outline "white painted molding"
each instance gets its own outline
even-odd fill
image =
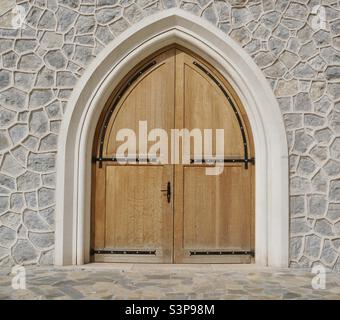
[[[214,66],[233,86],[244,105],[248,115],[254,138],[256,161],[255,241],[256,264],[266,266],[287,267],[289,258],[288,169],[288,150],[284,125],[279,106],[269,85],[262,72],[244,50],[233,40],[217,28],[204,20],[178,9],[174,8],[151,16],[134,25],[118,37],[101,52],[88,67],[74,89],[63,120],[59,138],[57,161],[55,265],[83,264],[89,262],[90,236],[91,163],[91,153],[95,127],[105,103],[113,89],[133,66],[157,50],[169,44],[177,43],[195,52]]]

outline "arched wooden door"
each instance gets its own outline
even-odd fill
[[[254,254],[254,154],[252,137],[247,118],[241,103],[228,83],[214,68],[187,50],[177,47],[171,47],[159,52],[134,68],[114,91],[102,115],[97,128],[93,152],[93,183],[91,256],[93,261],[106,262],[220,263],[250,263]],[[194,129],[212,129],[213,137],[216,129],[224,129],[224,154],[220,156],[224,172],[218,175],[207,175],[206,169],[215,165],[214,160],[197,158],[192,138],[190,144],[189,162],[176,164],[170,161],[178,155],[181,160],[183,155],[181,149],[176,151],[171,129]],[[168,137],[168,153],[169,165],[155,161],[161,155],[150,152],[157,138],[144,144],[138,141],[146,141],[146,135],[154,128],[162,128]],[[116,139],[120,129],[131,129],[136,134],[135,156],[117,155],[123,142]],[[132,131],[127,131],[129,136],[133,136]]]

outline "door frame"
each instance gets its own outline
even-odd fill
[[[147,17],[129,28],[103,49],[88,67],[74,89],[63,119],[59,136],[57,160],[55,259],[55,265],[80,265],[89,262],[90,246],[91,182],[91,163],[92,145],[96,126],[104,106],[112,91],[129,71],[131,67],[161,48],[175,43],[192,51],[214,66],[226,79],[231,84],[238,95],[247,113],[253,135],[256,156],[255,211],[255,263],[262,266],[287,267],[289,260],[289,190],[288,149],[285,128],[279,105],[265,76],[249,55],[232,39],[216,27],[200,18],[177,8],[173,8]]]

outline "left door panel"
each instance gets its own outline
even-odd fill
[[[175,65],[174,51],[170,50],[155,57],[153,67],[143,74],[129,86],[114,109],[110,120],[106,125],[105,136],[99,141],[103,146],[103,154],[97,154],[97,158],[107,159],[100,163],[95,164],[93,214],[94,223],[92,233],[92,260],[99,262],[158,262],[171,263],[173,259],[173,209],[172,192],[170,202],[166,191],[168,184],[173,187],[173,166],[158,164],[152,161],[138,161],[145,156],[138,139],[145,139],[139,132],[139,125],[140,121],[147,124],[147,132],[157,128],[164,130],[170,135],[170,129],[174,127],[174,73]],[[131,162],[131,154],[127,163],[122,165],[112,161],[121,142],[117,143],[116,138],[117,132],[121,129],[132,129],[136,135],[136,155],[132,157],[137,159]],[[148,151],[151,144],[156,142],[145,143]]]

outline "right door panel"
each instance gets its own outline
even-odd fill
[[[252,260],[254,245],[253,232],[254,202],[254,166],[243,161],[253,157],[252,142],[250,131],[244,112],[239,103],[229,92],[224,79],[218,75],[208,66],[194,57],[182,51],[176,51],[176,87],[175,124],[178,129],[186,128],[192,130],[196,128],[202,130],[213,129],[212,154],[216,155],[215,129],[224,129],[224,152],[218,156],[224,161],[222,174],[216,175],[208,175],[206,169],[213,167],[201,157],[199,160],[193,144],[194,139],[190,139],[190,151],[180,150],[181,156],[185,154],[191,160],[190,164],[175,165],[175,184],[174,193],[175,197],[174,224],[174,261],[178,263],[248,263]]]

